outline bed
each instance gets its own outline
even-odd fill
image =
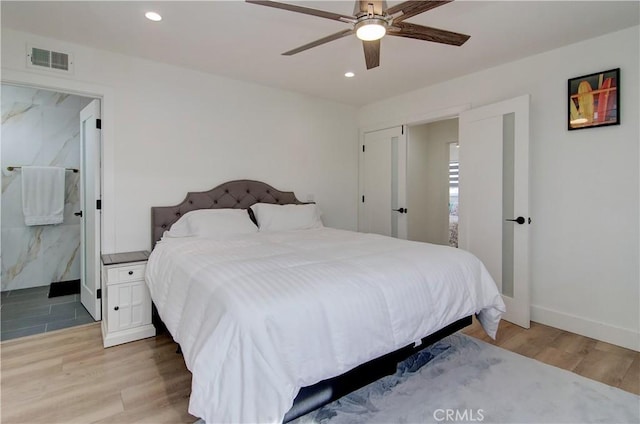
[[[489,335],[494,337],[504,304],[488,272],[477,258],[462,250],[316,226],[308,229],[291,231],[264,231],[214,238],[201,236],[163,237],[167,229],[173,231],[184,221],[179,219],[189,212],[210,209],[242,209],[255,222],[261,219],[249,213],[265,204],[306,206],[290,192],[283,192],[259,181],[238,180],[225,183],[207,192],[189,193],[183,202],[176,206],[152,208],[152,251],[147,268],[146,280],[159,317],[181,348],[188,368],[193,376],[189,412],[208,422],[287,422],[394,371],[398,361],[471,323],[471,315],[475,314]]]

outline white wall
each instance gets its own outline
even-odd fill
[[[349,229],[356,229],[357,169],[357,136],[356,109],[350,106],[271,88],[44,38],[2,28],[2,78],[9,71],[31,72],[36,80],[49,80],[51,75],[85,84],[99,84],[111,93],[113,122],[103,123],[113,130],[105,139],[114,154],[105,168],[113,182],[114,205],[104,205],[105,211],[114,215],[107,232],[115,232],[113,245],[107,251],[128,251],[150,248],[150,206],[174,205],[182,201],[187,191],[204,191],[228,180],[248,178],[264,181],[279,189],[294,191],[303,202],[312,194],[323,211],[325,225]],[[25,64],[25,47],[27,43],[60,49],[74,53],[75,73],[69,76],[27,70]]]
[[[531,235],[532,319],[537,321],[636,349],[640,348],[639,197],[639,80],[639,26],[628,29],[421,89],[361,108],[358,115],[360,127],[367,128],[412,123],[443,110],[469,104],[478,106],[531,93],[531,216],[533,220]],[[567,79],[617,67],[621,67],[621,125],[567,132]]]
[[[410,211],[407,216],[408,222],[408,239],[413,240],[445,245],[449,245],[449,215],[448,211],[449,193],[449,143],[458,141],[458,122],[456,118],[408,127],[407,188],[407,207]]]

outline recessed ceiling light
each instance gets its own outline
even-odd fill
[[[354,77],[356,75],[352,72],[346,72],[344,75],[345,77],[350,78]]]
[[[151,11],[145,13],[145,17],[150,20],[156,22],[157,22],[162,20],[162,16],[159,14],[155,12]]]

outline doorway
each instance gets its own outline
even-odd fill
[[[472,109],[459,107],[453,120],[448,110],[424,120],[427,124],[413,124],[408,127],[409,134],[405,156],[393,157],[393,141],[403,139],[390,137],[386,130],[364,132],[363,151],[360,158],[360,190],[369,198],[373,196],[377,202],[366,202],[363,196],[359,211],[359,231],[386,233],[372,230],[370,215],[385,211],[379,222],[391,229],[396,215],[386,212],[402,210],[407,227],[407,239],[444,245],[456,244],[477,256],[484,264],[495,281],[507,306],[507,312],[503,318],[525,328],[529,328],[529,234],[528,195],[529,95],[513,99]],[[393,207],[394,184],[407,188],[400,210]],[[385,177],[390,172],[380,173],[380,169],[393,169],[395,160],[407,165],[399,171],[395,178]],[[368,140],[375,140],[382,154],[366,156],[365,150]]]
[[[407,215],[408,221],[408,240],[444,245],[450,245],[451,221],[451,167],[450,163],[451,145],[456,145],[458,140],[458,119],[454,118],[417,125],[408,126],[407,155],[407,208],[412,211]],[[457,192],[457,181],[455,189]]]
[[[2,83],[2,142],[0,149],[2,192],[0,229],[2,237],[1,277],[2,325],[0,339],[4,340],[94,322],[93,318],[81,304],[79,292],[82,279],[81,256],[84,245],[81,236],[82,217],[77,215],[83,209],[81,201],[81,183],[85,173],[81,170],[80,111],[95,99],[56,91]],[[54,225],[26,225],[23,204],[23,184],[22,167],[42,166],[64,168],[64,205],[61,222]],[[94,169],[96,175],[100,175],[99,169]]]
[[[449,145],[448,167],[449,173],[449,194],[448,207],[449,217],[448,221],[449,233],[449,246],[457,248],[459,244],[458,238],[459,216],[459,142],[451,142]]]
[[[417,241],[446,245],[450,244],[452,229],[457,244],[457,219],[453,224],[449,222],[457,217],[457,207],[451,208],[450,157],[450,145],[457,145],[458,131],[458,118],[453,118],[424,124],[408,126],[401,126],[365,133],[361,153],[361,189],[359,231],[369,232]],[[456,193],[455,200],[457,205],[457,179],[454,189]],[[450,211],[456,214],[452,217]],[[453,160],[457,161],[457,155]]]

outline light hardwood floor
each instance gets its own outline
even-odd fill
[[[104,349],[102,345],[100,325],[97,323],[0,343],[1,375],[1,422],[5,424],[14,423],[193,423],[196,419],[187,413],[191,379],[181,355],[175,354],[176,344],[166,335]],[[531,329],[525,330],[505,322],[501,323],[497,340],[493,341],[486,336],[475,321],[464,333],[512,351],[640,395],[640,357],[639,353],[539,324],[533,323]]]
[[[469,335],[511,351],[572,372],[583,376],[632,393],[640,395],[640,353],[607,343],[533,322],[530,329],[526,330],[522,328],[505,321],[501,321],[499,330],[495,341],[489,338],[475,319],[473,325],[464,329],[463,332]]]

